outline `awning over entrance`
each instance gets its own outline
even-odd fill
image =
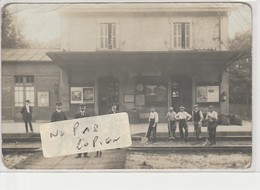
[[[128,52],[125,51],[121,52],[104,51],[92,52],[47,52],[47,55],[54,61],[61,66],[67,66],[75,64],[80,64],[82,65],[90,63],[90,64],[101,63],[122,63],[120,64],[129,63],[133,64],[144,63],[150,63],[148,62],[157,63],[161,62],[166,63],[202,63],[219,64],[223,66],[231,64],[235,61],[248,53],[243,51],[193,51],[176,51],[162,52],[158,51],[132,52],[134,51]]]

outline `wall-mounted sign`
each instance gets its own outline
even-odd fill
[[[167,89],[165,85],[161,85],[155,84],[157,85],[147,85],[145,86],[146,90],[146,104],[149,105],[155,106],[158,105],[165,104],[167,99]]]
[[[88,103],[94,103],[94,88],[92,87],[71,87],[71,104]]]
[[[197,86],[196,93],[196,100],[198,103],[207,102],[219,102],[219,86]]]
[[[92,87],[83,87],[83,102],[86,103],[94,103],[94,88]]]
[[[81,87],[71,87],[71,104],[76,104],[83,103],[83,88]]]
[[[49,92],[47,91],[45,92],[37,92],[38,107],[49,107]]]
[[[124,102],[127,103],[134,103],[134,102],[135,98],[134,100],[135,96],[136,95],[124,95]]]
[[[145,105],[145,95],[136,95],[135,98],[135,102],[136,106],[141,106]]]

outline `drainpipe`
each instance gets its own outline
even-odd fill
[[[221,52],[222,47],[221,49],[222,44],[221,46],[222,43],[221,34],[221,17],[220,13],[218,13],[219,27],[219,49]]]

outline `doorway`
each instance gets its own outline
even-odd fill
[[[101,115],[105,114],[109,111],[111,104],[116,104],[118,109],[119,109],[119,81],[118,77],[110,76],[105,76],[107,77],[103,77],[99,78],[98,83],[98,100],[99,115]]]
[[[175,112],[178,112],[180,106],[184,106],[186,111],[189,113],[193,112],[192,111],[192,78],[190,77],[178,76],[180,77],[172,77],[171,80],[171,106],[174,108]]]

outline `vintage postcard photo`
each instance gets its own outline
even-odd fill
[[[175,171],[204,169],[246,171],[251,167],[252,154],[252,13],[250,5],[243,3],[198,3],[114,3],[50,4],[8,4],[2,8],[1,45],[1,109],[2,161],[7,169],[54,170],[64,169],[81,170],[103,170],[116,169],[145,171],[170,170]]]

